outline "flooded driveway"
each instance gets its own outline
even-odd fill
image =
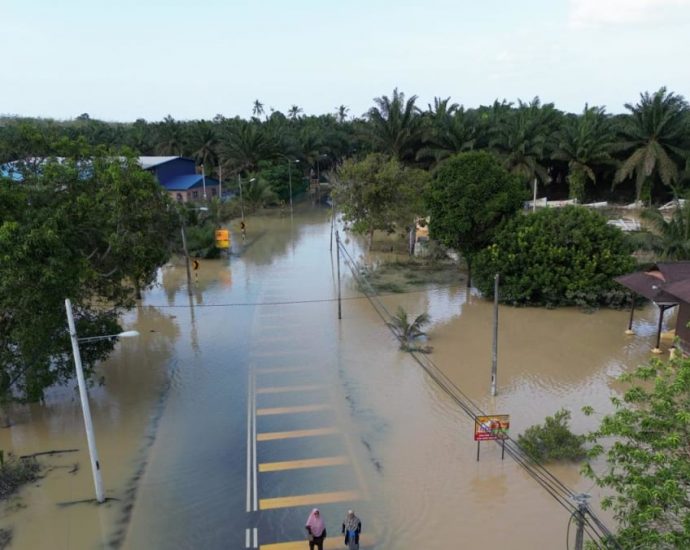
[[[50,392],[46,404],[12,409],[13,427],[0,431],[0,447],[20,454],[57,449],[77,449],[41,460],[51,466],[45,478],[4,507],[2,527],[12,526],[15,548],[256,548],[286,550],[307,548],[303,526],[311,507],[321,508],[329,534],[327,548],[341,548],[340,523],[351,507],[364,523],[363,548],[406,549],[441,547],[533,549],[537,543],[548,548],[563,548],[568,515],[528,474],[491,444],[482,445],[481,460],[477,463],[472,421],[407,354],[398,351],[394,338],[343,266],[343,320],[337,318],[335,263],[331,255],[329,211],[305,206],[291,217],[269,216],[248,219],[248,241],[235,243],[231,258],[200,262],[189,298],[183,265],[162,269],[159,286],[147,293],[139,308],[126,316],[124,326],[141,331],[140,339],[122,340],[113,356],[98,369],[106,382],[89,390],[108,503],[100,506],[80,501],[94,497],[80,408],[73,387]],[[585,418],[579,411],[584,404],[608,412],[610,393],[619,389],[613,377],[647,359],[654,338],[655,310],[650,307],[637,314],[636,337],[624,336],[627,312],[501,308],[499,346],[498,397],[489,397],[492,304],[467,294],[462,282],[456,287],[428,288],[381,298],[390,311],[402,304],[413,316],[427,310],[434,321],[429,331],[434,363],[486,412],[510,414],[512,436],[563,407],[571,409],[576,433],[592,428],[597,418]],[[597,494],[590,481],[579,478],[577,465],[558,465],[551,470],[573,489]],[[354,257],[364,259],[356,239],[346,244]]]

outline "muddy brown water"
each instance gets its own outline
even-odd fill
[[[335,537],[347,508],[353,508],[363,520],[368,547],[390,549],[443,548],[564,548],[568,514],[528,474],[491,444],[483,445],[478,463],[471,421],[407,354],[398,351],[395,340],[343,266],[343,320],[337,320],[335,265],[331,258],[329,212],[305,205],[291,218],[271,216],[249,218],[247,242],[234,242],[231,259],[201,261],[190,299],[183,265],[170,265],[161,271],[158,286],[147,293],[140,307],[124,317],[125,328],[139,330],[141,337],[121,341],[112,357],[98,368],[105,381],[89,390],[108,503],[98,506],[84,501],[94,496],[78,397],[73,386],[49,391],[45,404],[12,408],[13,426],[0,431],[0,448],[22,454],[57,449],[79,450],[42,459],[47,475],[3,505],[0,526],[13,529],[13,548],[252,548],[283,550],[306,547],[301,526],[313,505],[322,509],[330,536]],[[400,304],[412,314],[428,311],[433,321],[428,333],[434,363],[484,411],[510,414],[512,436],[564,406],[572,411],[574,432],[592,429],[598,417],[586,418],[579,409],[587,404],[602,412],[610,411],[609,396],[621,389],[614,377],[647,360],[654,338],[657,311],[649,306],[637,314],[634,337],[624,335],[628,312],[604,310],[589,314],[573,309],[500,308],[498,397],[489,397],[493,305],[458,285],[383,296],[382,301],[391,312]],[[578,465],[552,465],[551,470],[572,489],[598,495],[596,487],[580,476]],[[367,260],[356,238],[346,243],[355,258]]]

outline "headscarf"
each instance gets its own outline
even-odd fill
[[[357,531],[360,521],[358,517],[354,513],[352,510],[348,510],[347,516],[344,521],[345,530],[350,531]]]
[[[323,520],[320,514],[316,515],[319,511],[317,508],[313,509],[308,518],[305,527],[309,527],[313,536],[318,537],[322,535],[325,529],[325,525]]]

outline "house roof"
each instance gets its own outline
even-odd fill
[[[177,191],[188,190],[194,188],[199,188],[203,187],[203,178],[201,174],[191,174],[187,175],[182,175],[174,177],[163,185],[168,191]],[[218,181],[214,178],[206,177],[206,186],[218,186]]]
[[[614,280],[633,291],[661,305],[670,305],[677,304],[681,301],[690,302],[690,260],[681,262],[666,262],[658,263],[649,270],[644,272],[637,272],[617,277]]]
[[[180,158],[184,158],[177,156],[141,156],[137,158],[142,168],[146,170],[154,167],[171,161]]]

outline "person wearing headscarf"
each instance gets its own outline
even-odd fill
[[[323,543],[327,534],[324,521],[319,510],[315,507],[308,517],[305,527],[309,537],[309,546],[310,550],[314,550],[315,547],[319,550],[323,550]]]
[[[344,544],[351,550],[359,550],[359,538],[362,528],[361,520],[354,514],[353,510],[348,510],[345,520],[343,522],[341,531],[345,536]]]

